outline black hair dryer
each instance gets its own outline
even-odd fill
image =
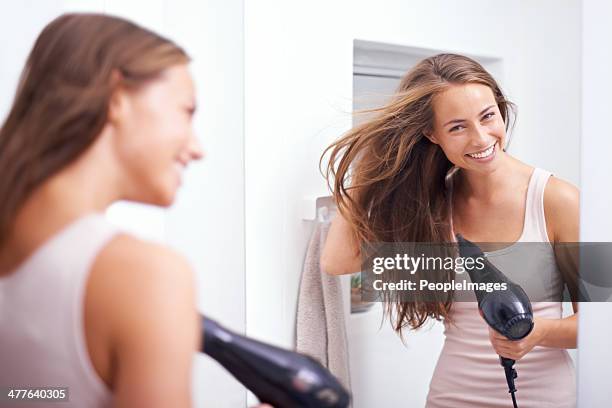
[[[508,279],[504,274],[485,258],[483,251],[476,245],[457,234],[456,236],[459,247],[459,253],[462,258],[480,258],[484,260],[484,266],[481,270],[466,268],[473,283],[505,283],[507,286],[506,290],[496,290],[489,292],[481,290],[475,290],[480,313],[488,325],[499,333],[512,340],[519,340],[527,336],[533,328],[533,315],[531,303],[527,295],[521,287]],[[514,383],[517,374],[514,368],[515,360],[505,358],[500,356],[500,363],[504,367],[506,378],[514,407],[517,407],[515,395],[516,389]]]
[[[311,357],[264,343],[238,334],[226,329],[213,320],[202,316],[203,342],[201,351],[214,359],[224,367],[239,381],[258,397],[260,402],[270,404],[275,408],[291,408],[295,407],[316,408],[347,408],[350,400],[349,394],[332,374]]]

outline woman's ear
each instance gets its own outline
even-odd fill
[[[108,109],[108,120],[111,124],[115,124],[119,123],[125,114],[127,102],[127,91],[121,84],[122,76],[118,70],[114,70],[111,75],[111,84],[112,92]]]
[[[426,129],[428,130],[423,131],[424,136],[428,139],[433,143],[435,144],[439,144],[439,143],[432,130],[430,129]]]

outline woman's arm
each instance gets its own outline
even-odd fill
[[[359,246],[356,238],[353,233],[350,225],[340,213],[338,212],[330,227],[320,261],[321,267],[327,274],[337,275],[353,273],[361,270],[361,264]]]
[[[566,318],[549,320],[542,324],[542,330],[543,334],[539,344],[543,346],[565,348],[577,348],[577,331],[578,305],[576,301],[576,293],[578,281],[578,264],[576,245],[579,241],[579,206],[580,194],[578,189],[570,183],[553,176],[548,181],[544,194],[544,208],[550,242],[555,246],[555,255],[559,269],[568,287],[574,301],[572,302],[574,314]],[[569,242],[569,245],[562,245]]]
[[[105,299],[104,310],[107,319],[109,351],[114,368],[112,372],[111,384],[116,407],[191,407],[192,361],[200,343],[200,325],[195,303],[193,271],[181,256],[163,246],[144,242],[127,236],[120,236],[113,240],[101,254],[91,274],[98,275],[97,299]]]

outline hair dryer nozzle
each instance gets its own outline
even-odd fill
[[[473,258],[480,257],[484,258],[484,268],[480,270],[476,269],[467,270],[470,278],[474,283],[501,283],[505,284],[505,290],[497,290],[490,292],[475,290],[479,308],[485,321],[494,329],[506,337],[513,340],[522,339],[530,333],[533,327],[533,314],[529,298],[521,287],[510,280],[488,260],[479,246],[457,234],[460,257]]]
[[[217,361],[258,397],[261,402],[269,403],[276,408],[302,407],[309,408],[346,408],[350,400],[349,394],[332,374],[311,357],[287,350],[246,337],[226,329],[211,319],[202,316],[203,340],[202,351]]]

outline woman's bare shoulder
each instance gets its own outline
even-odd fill
[[[143,240],[127,234],[119,234],[109,242],[99,254],[93,265],[91,273],[94,280],[99,273],[99,283],[106,281],[107,285],[112,285],[114,293],[124,291],[136,294],[143,290],[144,285],[167,285],[168,290],[192,290],[193,271],[185,257],[169,247],[161,244]]]
[[[579,230],[579,207],[580,193],[578,188],[570,182],[551,175],[546,185],[544,193],[544,209],[549,237],[551,242],[577,242]]]
[[[108,359],[116,363],[109,382],[117,392],[116,398],[129,406],[134,404],[125,401],[159,401],[146,406],[163,406],[162,402],[172,398],[188,400],[192,358],[200,343],[200,328],[196,306],[194,276],[193,271],[186,259],[175,251],[161,244],[144,241],[128,235],[118,235],[102,250],[93,265],[87,287],[87,304],[88,316],[92,317],[92,333],[103,333],[100,349],[104,350],[101,360]]]
[[[151,267],[156,270],[159,270],[159,266],[171,265],[176,267],[180,270],[189,269],[189,264],[184,256],[167,246],[159,243],[143,240],[128,234],[118,234],[115,238],[111,240],[101,252],[96,261],[96,266],[104,268],[110,267],[114,270],[118,266],[123,269],[127,266],[140,266]],[[143,273],[142,269],[137,269],[131,273]]]
[[[166,402],[182,400],[176,406],[187,406],[193,353],[199,349],[201,341],[199,315],[196,306],[194,273],[186,259],[175,251],[163,245],[138,239],[128,235],[116,235],[99,254],[91,270],[87,286],[87,315],[92,318],[89,326],[99,342],[100,360],[104,362],[113,361],[112,370],[107,377],[117,399],[123,401],[123,406],[133,406],[137,400],[147,406],[170,406]]]
[[[120,297],[128,302],[132,302],[135,296],[143,295],[149,296],[157,293],[166,296],[171,296],[173,292],[177,294],[182,294],[186,297],[191,297],[194,287],[194,276],[192,268],[186,258],[173,249],[161,244],[143,240],[127,234],[119,234],[108,243],[98,256],[93,265],[90,278],[93,284],[100,284],[100,290],[112,293],[114,298]]]
[[[142,240],[126,234],[121,234],[113,238],[99,254],[92,267],[88,281],[87,296],[93,307],[99,310],[98,316],[104,315],[109,332],[122,336],[154,329],[146,326],[150,321],[167,329],[173,328],[182,331],[177,325],[188,323],[183,327],[193,327],[193,318],[196,308],[194,273],[188,261],[180,254],[167,246]],[[164,316],[175,316],[170,319],[164,320]]]
[[[569,211],[578,209],[580,194],[579,189],[571,183],[555,176],[551,176],[549,179],[544,192],[544,205],[550,210],[554,210],[563,212],[568,209]]]

